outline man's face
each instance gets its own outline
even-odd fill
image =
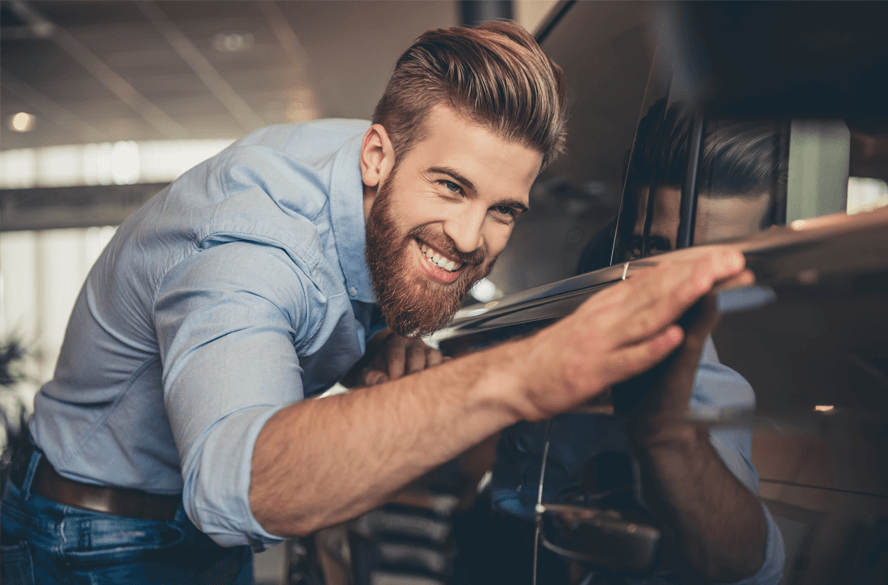
[[[460,116],[449,107],[438,106],[430,112],[425,122],[425,137],[403,156],[378,188],[367,219],[366,256],[380,307],[389,327],[403,335],[426,335],[442,327],[451,319],[472,284],[487,275],[507,242],[518,216],[528,209],[529,191],[541,165],[542,155],[534,149],[504,139],[488,129]]]
[[[770,194],[766,192],[758,194],[748,194],[733,196],[720,196],[716,197],[706,193],[701,193],[697,201],[697,209],[694,233],[694,245],[698,244],[740,237],[758,232],[770,208]],[[646,249],[649,256],[675,249],[680,218],[680,208],[681,190],[673,187],[660,187],[657,192]],[[641,257],[641,236],[643,232],[647,208],[647,188],[638,199],[636,206],[636,218],[630,250],[630,259]]]

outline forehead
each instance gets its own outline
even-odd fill
[[[528,190],[539,172],[542,161],[542,153],[521,143],[504,138],[494,131],[458,113],[448,106],[438,105],[431,110],[424,121],[424,136],[408,152],[403,163],[418,167],[422,170],[433,167],[449,167],[458,171],[480,188],[480,184],[492,184],[497,181],[506,183],[513,188],[519,187]]]
[[[656,198],[654,202],[652,225],[652,231],[656,229],[669,229],[673,223],[677,226],[679,219],[681,192],[680,188],[668,187],[661,187],[656,190]],[[648,189],[644,189],[639,195],[636,201],[636,227],[643,226],[646,217],[648,201]]]

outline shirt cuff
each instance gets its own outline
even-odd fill
[[[252,515],[249,498],[253,452],[258,435],[268,420],[285,406],[258,406],[237,411],[216,422],[206,433],[199,448],[195,447],[183,465],[184,488],[183,501],[188,516],[197,527],[221,546],[249,545],[257,552],[282,542],[286,538],[268,533]]]

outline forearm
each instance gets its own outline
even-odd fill
[[[674,546],[679,570],[696,581],[723,582],[737,581],[755,574],[763,564],[767,537],[767,524],[756,496],[728,470],[709,441],[707,430],[702,426],[686,423],[676,423],[653,430],[658,426],[632,420],[630,428],[640,467],[645,500],[664,528],[664,533]]]
[[[688,253],[679,261],[645,271],[594,295],[575,310],[573,314],[525,339],[514,341],[408,376],[346,395],[304,402],[284,408],[267,422],[256,441],[251,468],[250,506],[256,520],[269,532],[283,536],[306,533],[353,518],[381,504],[403,486],[518,420],[540,420],[571,409],[615,384],[644,372],[673,352],[682,341],[683,331],[673,323],[716,283],[743,278],[743,255],[726,248]]]
[[[308,533],[353,518],[384,503],[399,489],[519,419],[504,397],[517,388],[513,352],[504,346],[432,368],[405,378],[345,395],[306,401],[287,407],[270,419],[258,437],[253,456],[250,502],[254,516],[267,531],[283,536]]]

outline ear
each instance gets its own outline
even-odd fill
[[[360,156],[360,162],[362,178],[366,193],[368,188],[376,189],[386,179],[394,165],[394,152],[392,144],[384,127],[379,124],[373,124],[367,131],[363,138]]]

